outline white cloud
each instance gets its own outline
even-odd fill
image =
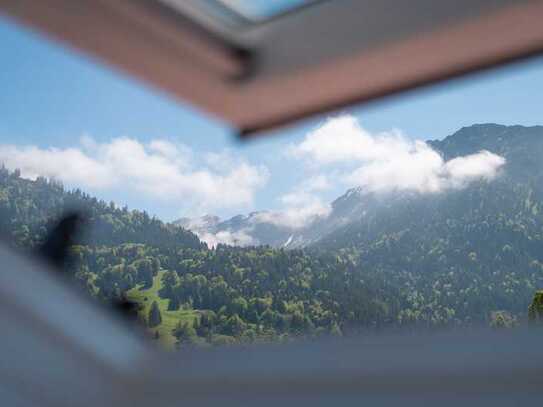
[[[51,148],[49,149],[40,149],[34,146],[19,147],[10,145],[0,146],[0,160],[7,168],[12,169],[19,168],[23,177],[33,179],[41,175],[47,177],[59,179],[68,183],[78,184],[82,183],[87,186],[93,188],[106,188],[110,187],[117,182],[117,177],[102,163],[93,159],[80,150],[72,148],[62,149]]]
[[[482,151],[476,154],[455,158],[449,161],[445,165],[445,171],[453,187],[460,187],[474,179],[482,178],[487,179],[493,179],[497,174],[497,169],[498,169],[505,164],[505,159],[502,157],[487,151]]]
[[[145,145],[134,139],[128,138],[116,138],[107,143],[99,143],[87,136],[81,138],[81,145],[77,148],[58,149],[54,148],[43,149],[33,146],[0,145],[0,161],[9,169],[19,168],[23,177],[33,179],[40,175],[60,180],[72,186],[95,189],[120,189],[130,192],[142,193],[149,197],[185,207],[198,207],[200,211],[225,208],[248,207],[252,205],[256,190],[265,185],[269,177],[268,170],[262,166],[253,166],[241,159],[232,159],[223,163],[219,170],[214,166],[205,165],[198,167],[193,164],[191,149],[183,145],[177,145],[165,140],[154,140]]]
[[[278,211],[268,211],[259,213],[254,216],[254,222],[260,222],[271,223],[277,226],[293,229],[298,229],[307,226],[319,218],[325,218],[330,214],[331,210],[330,205],[325,203],[316,195],[302,189],[299,191],[294,191],[284,195],[279,198],[284,207]]]
[[[438,192],[451,188],[460,188],[477,179],[493,179],[505,162],[504,158],[487,151],[453,159],[446,163],[440,154],[423,141],[412,141],[397,130],[385,133],[373,134],[362,128],[353,116],[343,116],[329,120],[316,130],[308,134],[301,143],[289,147],[288,153],[294,157],[307,159],[314,168],[336,164],[350,165],[353,169],[340,177],[342,181],[350,186],[361,186],[370,191],[412,190],[423,193]]]
[[[238,231],[220,231],[216,233],[204,232],[194,232],[198,235],[199,239],[207,243],[209,247],[214,248],[219,244],[223,244],[231,246],[245,246],[256,245],[259,243],[254,238],[247,233],[251,232],[247,230],[242,230]]]
[[[185,168],[190,168],[191,163],[192,165],[193,155],[192,150],[188,147],[184,145],[180,144],[175,144],[171,142],[166,140],[155,139],[150,142],[148,146],[150,151],[157,153],[175,162],[179,166]]]
[[[204,154],[203,158],[207,166],[217,171],[224,171],[233,166],[236,162],[236,157],[231,150],[226,149],[219,152],[211,152]]]
[[[330,189],[332,186],[328,176],[321,174],[319,175],[313,176],[304,181],[305,189],[309,191],[322,191]]]
[[[399,131],[395,130],[386,133],[372,134],[361,127],[355,117],[346,115],[340,117],[328,119],[323,125],[308,134],[302,142],[296,145],[291,145],[288,151],[291,155],[298,158],[309,158],[317,164],[323,164],[342,163],[356,161],[369,161],[395,155],[409,149],[410,143]]]

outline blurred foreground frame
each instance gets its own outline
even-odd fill
[[[0,274],[0,308],[5,327],[1,338],[0,391],[3,405],[108,406],[168,406],[186,404],[199,406],[218,405],[263,405],[327,406],[331,404],[358,405],[364,401],[379,405],[447,405],[508,406],[520,403],[538,403],[543,395],[541,329],[468,332],[427,335],[371,335],[346,339],[274,345],[182,350],[174,354],[161,352],[143,342],[125,325],[67,285],[45,265],[32,259],[23,258],[4,247],[0,247],[3,268]]]
[[[313,115],[376,99],[402,91],[539,54],[543,49],[543,0],[466,0],[446,1],[424,0],[401,1],[393,0],[353,0],[309,2],[306,7],[260,22],[237,22],[217,12],[218,2],[193,0],[0,0],[1,12],[149,83],[180,99],[196,105],[228,123],[244,137],[289,124]]]
[[[205,19],[204,1],[142,0],[0,0],[0,11],[204,109],[248,135],[287,124],[306,117],[537,54],[543,50],[543,2],[535,0],[459,0],[454,2],[377,0],[320,1],[297,12],[235,30],[222,22]],[[21,256],[0,245],[0,306],[5,328],[1,337],[0,396],[4,405],[104,406],[233,405],[358,405],[364,401],[382,405],[505,405],[540,402],[543,395],[543,350],[540,330],[444,334],[427,336],[375,336],[338,341],[256,347],[196,350],[164,355],[140,341],[128,327],[65,284],[45,263]],[[308,41],[319,47],[306,47]]]
[[[90,225],[88,220],[89,215],[79,211],[73,210],[66,212],[50,229],[45,238],[44,242],[38,247],[36,253],[42,261],[49,265],[50,269],[59,273],[65,273],[71,255],[70,251],[72,247],[85,232],[89,232]],[[138,322],[138,304],[128,300],[125,295],[115,299],[109,305],[121,316],[129,322],[134,323]]]

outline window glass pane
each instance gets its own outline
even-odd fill
[[[413,332],[489,326],[506,329],[540,322],[543,311],[543,134],[540,100],[543,80],[543,62],[541,58],[368,105],[320,117],[245,144],[231,138],[232,129],[198,111],[51,44],[3,19],[0,23],[1,66],[0,125],[0,231],[4,242],[28,251],[38,252],[64,214],[76,210],[85,221],[85,233],[77,237],[69,258],[61,267],[91,296],[106,303],[127,299],[137,305],[136,311],[146,332],[169,350],[180,347],[273,342],[402,330]]]

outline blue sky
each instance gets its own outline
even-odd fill
[[[334,137],[344,130],[346,143],[365,140],[375,147],[393,144],[393,152],[400,144],[408,155],[422,152],[412,141],[442,138],[467,125],[489,122],[530,125],[542,124],[543,58],[537,59],[364,106],[357,106],[329,116],[349,118],[338,124],[327,122],[328,117],[314,118],[251,142],[241,143],[234,136],[235,130],[191,106],[173,99],[139,82],[99,64],[85,56],[70,51],[0,17],[0,113],[0,157],[8,166],[25,165],[24,176],[33,177],[39,173],[60,178],[68,186],[78,186],[101,198],[148,211],[166,220],[212,212],[224,217],[256,210],[269,209],[297,213],[324,210],[322,206],[359,182],[368,182],[367,162],[402,162],[385,151],[384,156],[348,155],[338,151],[334,159],[317,150],[311,138]],[[353,173],[361,176],[354,182]]]
[[[266,0],[218,0],[227,6],[232,8],[241,14],[249,18],[258,20],[273,16],[279,13],[285,12],[296,8],[304,4],[309,2],[309,0],[276,0],[272,1]]]

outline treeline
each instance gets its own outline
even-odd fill
[[[19,169],[11,172],[3,166],[0,169],[0,235],[16,246],[27,248],[34,247],[42,241],[50,227],[66,213],[75,211],[80,214],[85,224],[84,229],[86,233],[78,237],[79,243],[87,245],[117,245],[127,242],[146,244],[163,247],[189,247],[197,249],[206,247],[192,232],[166,224],[144,211],[130,210],[126,207],[119,208],[112,202],[108,203],[90,196],[78,189],[72,190],[65,190],[61,183],[40,176],[34,181],[21,178]]]
[[[535,289],[543,285],[542,265],[534,261],[529,268],[518,271],[508,268],[486,272],[484,267],[475,266],[450,270],[439,269],[429,273],[371,267],[357,252],[344,250],[337,252],[274,249],[269,247],[238,248],[219,245],[215,250],[201,249],[162,250],[143,245],[127,244],[110,248],[74,247],[75,259],[74,265],[78,279],[97,295],[105,298],[116,297],[132,288],[149,288],[154,278],[160,277],[161,288],[158,293],[160,298],[168,300],[168,310],[194,310],[198,318],[180,321],[173,333],[181,342],[200,343],[229,343],[238,341],[279,340],[303,336],[338,335],[397,328],[412,330],[446,328],[483,324],[499,324],[504,317],[520,322],[524,319]],[[466,261],[477,264],[473,256]],[[143,319],[149,322],[149,315],[142,315]]]
[[[162,250],[144,245],[126,244],[121,246],[92,248],[88,246],[74,246],[72,261],[70,265],[79,282],[96,295],[106,299],[115,298],[133,288],[149,288],[160,269],[161,281],[160,297],[168,300],[168,310],[195,310],[199,316],[193,323],[182,322],[174,334],[182,340],[196,342],[200,340],[216,342],[218,337],[225,341],[271,339],[277,339],[282,336],[310,336],[326,334],[341,334],[340,324],[353,323],[359,326],[376,326],[387,321],[389,317],[376,289],[372,290],[368,283],[349,281],[349,293],[345,293],[345,282],[354,274],[350,271],[354,264],[329,255],[310,255],[303,251],[278,250],[267,247],[237,248],[220,245],[215,250],[201,249]],[[350,305],[340,303],[348,297],[357,302],[357,310],[349,311]]]

